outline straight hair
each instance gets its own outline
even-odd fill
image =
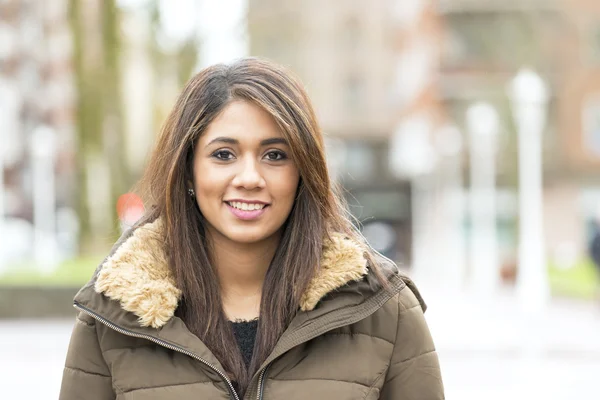
[[[243,396],[252,378],[272,351],[280,337],[296,314],[301,296],[318,270],[324,242],[332,232],[340,232],[357,242],[364,244],[366,258],[381,283],[385,286],[385,281],[375,261],[375,255],[353,223],[338,189],[331,182],[327,167],[323,136],[308,96],[300,81],[290,72],[272,62],[256,58],[244,58],[228,65],[220,64],[206,68],[190,79],[181,92],[159,135],[157,142],[138,188],[149,209],[139,225],[162,217],[165,228],[165,243],[169,263],[182,296],[177,312],[191,332],[198,336],[217,357]],[[214,119],[232,102],[238,100],[251,102],[269,113],[276,122],[291,149],[291,156],[299,171],[300,179],[295,202],[283,228],[281,239],[264,281],[256,341],[250,367],[246,368],[231,325],[223,310],[218,273],[214,267],[210,242],[206,235],[206,222],[194,199],[187,194],[189,183],[194,181],[193,170],[194,146]]]

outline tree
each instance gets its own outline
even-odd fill
[[[119,10],[114,0],[70,0],[69,13],[73,39],[76,90],[78,98],[76,108],[76,123],[78,147],[77,163],[78,213],[80,220],[80,240],[81,248],[86,251],[98,244],[98,238],[106,239],[106,235],[116,235],[118,231],[118,222],[116,214],[116,200],[119,194],[124,192],[131,185],[128,168],[124,160],[123,132],[121,113],[119,54],[120,49]],[[88,192],[94,179],[101,181],[100,176],[93,176],[103,169],[107,170],[108,182],[104,191],[100,190]],[[93,223],[93,214],[101,221],[106,218],[106,222],[99,225]],[[104,197],[98,201],[90,201],[98,196]],[[98,218],[98,213],[105,214]]]

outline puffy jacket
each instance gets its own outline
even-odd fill
[[[245,399],[283,399],[287,400],[332,399],[438,400],[444,397],[438,357],[423,314],[426,307],[412,282],[391,266],[385,270],[391,287],[383,290],[369,271],[359,246],[340,235],[336,235],[324,246],[320,269],[302,298],[299,310],[271,354],[253,378],[246,394]],[[78,311],[65,365],[60,396],[61,400],[156,399],[239,399],[220,363],[199,338],[190,332],[180,318],[174,315],[181,295],[166,261],[161,221],[157,220],[123,236],[89,282],[76,295],[74,305]]]

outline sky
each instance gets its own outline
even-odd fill
[[[247,6],[247,0],[159,0],[164,32],[169,40],[176,42],[194,33],[201,39],[200,46],[200,55],[198,69],[220,62],[226,62],[248,54],[248,42],[245,28],[244,17]],[[118,0],[119,5],[126,8],[135,8],[143,6],[149,0]]]

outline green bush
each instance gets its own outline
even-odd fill
[[[23,264],[10,267],[6,273],[0,275],[0,285],[21,286],[39,286],[43,285],[54,286],[81,286],[87,282],[91,277],[96,268],[102,260],[102,256],[97,257],[87,256],[64,261],[51,274],[45,274],[37,270],[34,264]]]
[[[579,261],[570,268],[560,268],[554,263],[550,262],[548,270],[550,284],[553,295],[586,299],[592,299],[599,295],[600,289],[600,278],[596,269],[593,263],[590,259],[584,259]]]

